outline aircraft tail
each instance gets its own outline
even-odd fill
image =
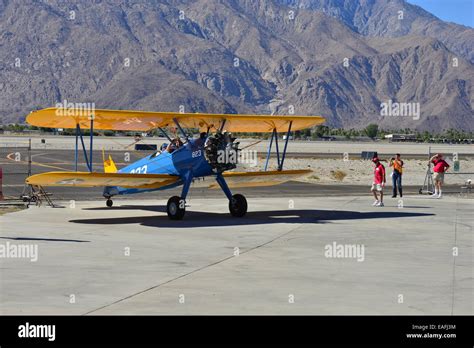
[[[115,164],[110,154],[107,160],[105,158],[105,154],[103,149],[103,154],[104,172],[107,173],[116,173],[118,170]]]

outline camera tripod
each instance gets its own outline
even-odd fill
[[[434,184],[432,176],[431,165],[431,163],[429,163],[427,167],[427,169],[425,177],[423,186],[419,190],[419,194],[425,194],[423,193],[433,194],[434,192]]]

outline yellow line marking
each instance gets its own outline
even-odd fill
[[[38,162],[32,161],[31,164],[37,166],[48,168],[57,169],[64,171],[69,171],[69,169],[64,168],[60,167],[43,164]],[[7,159],[15,162],[24,163],[29,163],[26,161],[17,161],[10,156],[15,155],[15,153],[11,153],[6,156]]]

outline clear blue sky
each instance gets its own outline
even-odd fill
[[[474,0],[407,0],[408,2],[419,6],[441,19],[447,21],[472,27],[474,27]]]

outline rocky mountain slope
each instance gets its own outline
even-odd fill
[[[127,1],[72,1],[66,0],[21,1],[0,0],[0,118],[4,123],[20,121],[33,109],[47,107],[64,100],[76,102],[95,102],[97,108],[109,108],[176,111],[181,107],[190,112],[266,113],[324,115],[331,126],[361,128],[374,121],[384,128],[442,129],[450,127],[473,130],[474,100],[473,29],[443,22],[419,8],[399,0],[272,0]],[[393,117],[381,116],[381,103],[388,101],[418,104],[420,116]],[[404,5],[404,20],[399,21],[397,9]]]

